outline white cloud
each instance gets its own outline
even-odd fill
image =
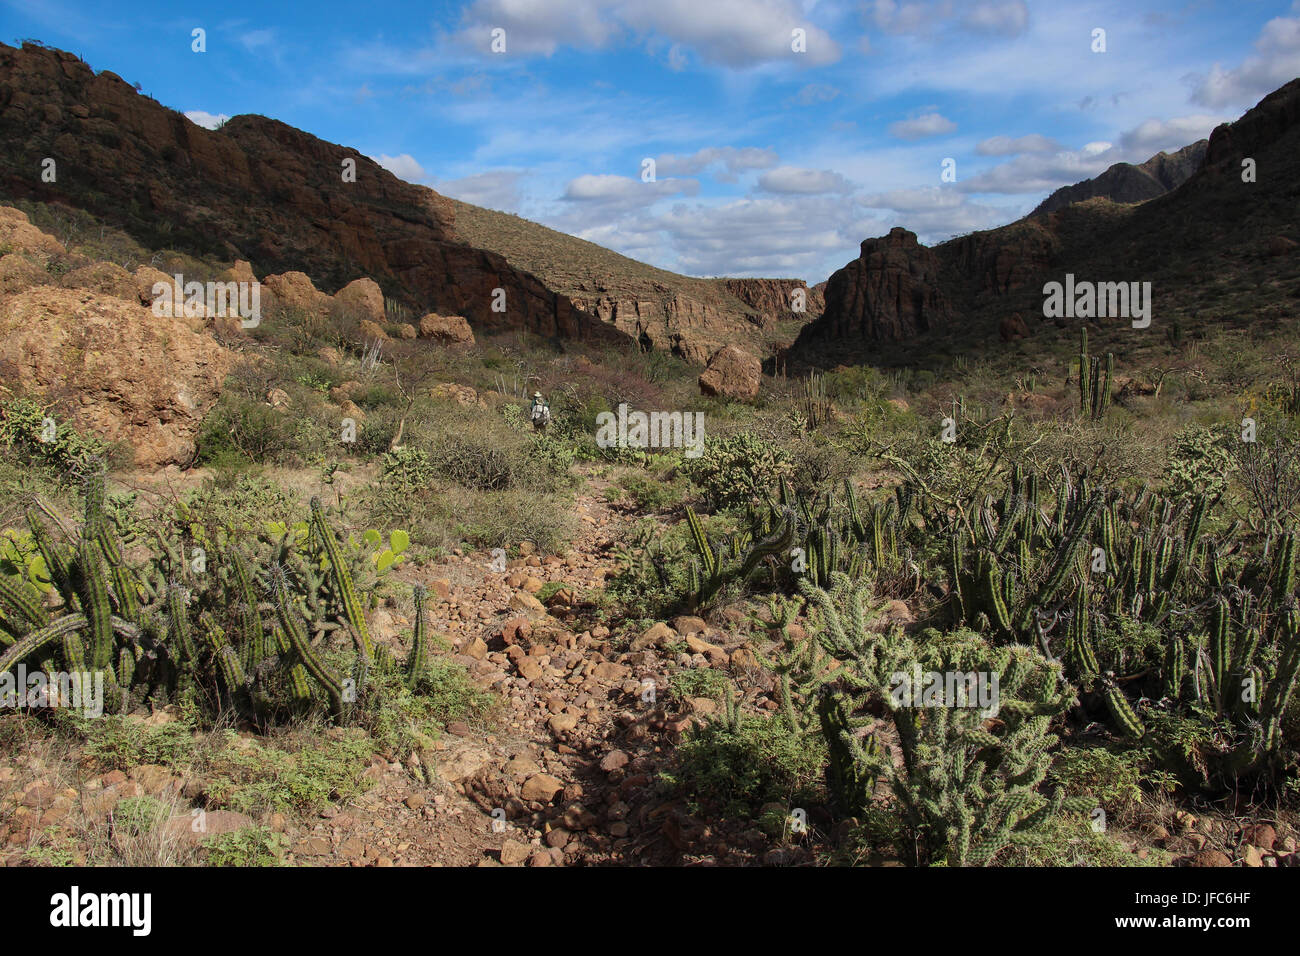
[[[931,244],[961,233],[993,227],[1006,221],[1005,211],[971,201],[964,195],[950,188],[934,187],[905,188],[859,197],[858,202],[864,207],[875,210],[888,210],[896,214],[896,221],[918,234],[923,242]]]
[[[1055,141],[1039,134],[1030,134],[1020,137],[994,136],[979,142],[976,147],[976,154],[986,156],[1007,156],[1028,153],[1058,152],[1064,148]]]
[[[1148,119],[1120,136],[1120,145],[1126,154],[1133,157],[1130,161],[1143,161],[1161,151],[1171,152],[1204,138],[1223,120],[1217,117],[1205,115],[1195,115],[1168,120]]]
[[[639,179],[607,174],[586,174],[571,180],[566,186],[562,199],[569,202],[601,207],[601,215],[615,214],[649,206],[662,199],[680,194],[693,195],[698,191],[698,181],[690,179],[658,179],[652,182],[644,182]]]
[[[434,184],[434,188],[440,193],[471,204],[509,212],[518,212],[522,199],[519,187],[519,180],[523,173],[519,170],[502,169],[483,172],[457,179],[440,181]]]
[[[669,64],[674,69],[685,68],[685,49],[692,50],[704,62],[742,69],[772,62],[791,62],[812,67],[838,61],[841,49],[827,32],[810,22],[794,0],[643,0],[528,0],[476,0],[465,13],[465,25],[456,37],[462,45],[485,54],[491,49],[491,30],[498,27],[506,31],[506,53],[553,55],[562,45],[580,49],[602,49],[629,35],[648,49],[666,40],[669,44]],[[806,53],[792,51],[792,30],[805,30]]]
[[[368,157],[400,179],[416,183],[420,182],[425,179],[426,173],[422,166],[409,154],[401,154],[397,156],[389,156],[385,154]]]
[[[756,198],[709,206],[676,204],[669,213],[656,218],[656,225],[666,233],[679,268],[694,275],[820,276],[829,261],[839,268],[846,243],[836,225],[847,222],[850,205],[835,199],[774,199]]]
[[[816,170],[787,166],[781,166],[764,173],[758,179],[758,186],[766,192],[809,195],[833,193],[844,193],[852,191],[853,187],[844,177],[830,170]]]
[[[505,31],[506,55],[522,53],[551,56],[562,44],[580,48],[597,49],[605,47],[621,32],[621,27],[603,12],[606,5],[596,0],[530,0],[526,3],[515,0],[477,0],[464,12],[465,25],[456,38],[461,44],[475,51],[491,56],[492,30],[499,28]]]
[[[696,175],[716,164],[722,164],[728,173],[733,175],[752,170],[772,168],[779,160],[778,154],[770,148],[746,147],[708,147],[686,156],[663,154],[655,159],[657,175]]]
[[[243,47],[253,53],[263,47],[273,44],[275,40],[275,31],[271,29],[256,29],[243,34],[239,37],[239,41]]]
[[[223,113],[219,114],[213,114],[200,110],[191,110],[184,113],[187,119],[199,126],[213,131],[230,119],[229,115]]]
[[[937,16],[947,16],[951,11],[951,4],[942,4],[937,7],[933,4],[925,2],[905,2],[901,4],[894,0],[875,0],[869,6],[870,16],[876,26],[887,33],[896,34],[917,34],[927,32],[931,29]]]
[[[936,112],[932,112],[914,118],[893,123],[889,127],[889,133],[894,137],[906,140],[913,140],[950,133],[956,130],[956,124]]]
[[[934,34],[941,28],[953,25],[955,17],[961,16],[955,23],[969,31],[1015,37],[1027,30],[1029,13],[1025,0],[983,0],[972,5],[968,2],[955,3],[950,0],[931,2],[927,0],[910,0],[900,3],[895,0],[872,0],[867,9],[871,22],[882,31],[892,34],[922,36]]]
[[[957,183],[957,188],[964,193],[980,193],[1021,194],[1047,193],[1061,186],[1071,184],[1096,176],[1123,157],[1115,155],[1109,144],[1100,143],[1081,150],[1063,151],[1053,154],[1025,154]]]
[[[1217,63],[1201,78],[1192,99],[1200,105],[1212,108],[1228,106],[1249,107],[1265,95],[1300,75],[1300,17],[1276,17],[1266,23],[1255,43],[1256,53],[1246,57],[1238,68],[1226,69]],[[1295,4],[1292,11],[1300,14],[1300,4]]]

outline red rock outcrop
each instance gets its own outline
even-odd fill
[[[11,195],[78,206],[125,230],[148,247],[169,246],[197,255],[250,260],[258,273],[303,272],[322,290],[338,289],[361,274],[395,280],[415,307],[462,315],[486,329],[524,328],[542,335],[575,338],[620,338],[615,332],[497,254],[463,245],[454,239],[452,206],[434,191],[400,180],[354,149],[331,144],[264,116],[236,116],[218,130],[206,130],[137,91],[112,72],[95,73],[75,55],[30,44],[17,49],[0,44],[0,138],[8,160],[0,169],[0,189]],[[27,173],[51,156],[65,173],[51,184]],[[172,224],[165,239],[156,232],[160,220]]]
[[[886,237],[864,240],[859,258],[832,275],[826,286],[824,311],[820,320],[805,328],[806,337],[828,340],[851,339],[872,341],[908,339],[924,331],[943,326],[952,319],[952,310],[940,286],[938,260],[932,250],[920,245],[915,234],[900,227],[894,227]]]

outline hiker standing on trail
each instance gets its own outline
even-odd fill
[[[530,410],[530,418],[535,431],[544,431],[550,421],[550,412],[548,403],[543,399],[542,392],[538,391],[534,393]]]

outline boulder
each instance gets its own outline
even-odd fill
[[[67,250],[58,240],[32,225],[24,212],[12,207],[0,206],[0,248],[10,252],[24,252],[40,254],[46,256],[63,254]]]
[[[358,319],[367,319],[375,323],[382,324],[387,321],[383,292],[377,283],[369,278],[360,278],[343,287],[334,296],[334,301],[354,309]]]
[[[361,337],[365,342],[369,343],[377,341],[382,342],[386,342],[390,339],[384,328],[379,324],[368,319],[362,319],[360,322],[360,333]]]
[[[713,353],[704,372],[699,376],[699,386],[702,394],[747,400],[757,398],[761,381],[762,368],[759,359],[732,345],[726,345]]]
[[[23,390],[46,393],[51,400],[63,400],[70,409],[74,425],[108,441],[129,443],[138,467],[154,468],[167,464],[188,464],[193,458],[195,435],[204,416],[216,401],[224,379],[233,362],[233,355],[207,336],[195,333],[179,318],[159,318],[137,302],[85,290],[39,286],[9,297],[0,313],[0,380],[19,383]]]
[[[446,316],[430,313],[419,319],[419,336],[426,338],[430,338],[443,345],[474,344],[475,340],[468,322],[464,317],[457,315]]]
[[[300,271],[292,271],[281,274],[268,276],[263,280],[263,285],[271,294],[275,301],[283,307],[302,310],[310,314],[321,316],[327,314],[331,301],[329,296],[318,291],[308,276]]]

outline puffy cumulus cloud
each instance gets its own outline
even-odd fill
[[[746,171],[771,168],[779,162],[779,155],[771,148],[745,147],[729,147],[707,147],[687,156],[664,154],[655,159],[656,175],[696,175],[713,166],[720,164],[733,176]]]
[[[758,179],[759,189],[773,193],[813,195],[819,194],[844,193],[852,191],[853,187],[842,175],[829,170],[815,170],[789,166],[781,166],[764,173]]]
[[[1004,210],[973,202],[966,196],[950,188],[940,187],[920,187],[888,191],[859,197],[858,203],[869,210],[888,210],[894,214],[894,220],[917,233],[922,242],[932,244],[969,231],[994,227],[1013,218]]]
[[[841,49],[826,31],[809,22],[799,4],[786,0],[712,0],[702,3],[697,0],[625,0],[617,5],[619,18],[636,30],[658,35],[691,48],[706,62],[737,68],[743,68],[776,61],[795,61],[801,65],[816,66],[835,62],[841,57]],[[794,29],[804,30],[805,51],[797,54],[792,48]]]
[[[1109,144],[1097,143],[1079,150],[1066,150],[1051,154],[1025,154],[955,184],[960,191],[966,193],[1030,194],[1050,192],[1061,186],[1071,184],[1096,176],[1114,163],[1122,160]]]
[[[856,242],[848,249],[837,225],[846,221],[846,204],[832,199],[799,199],[749,198],[718,205],[676,204],[671,211],[656,218],[655,225],[664,232],[678,269],[693,275],[785,276],[824,277],[831,269],[838,268],[851,254]]]
[[[976,154],[986,156],[1007,156],[1030,153],[1059,152],[1064,148],[1054,140],[1039,134],[1031,134],[1020,137],[994,136],[979,142],[976,147]]]
[[[230,119],[229,115],[223,113],[215,114],[200,110],[191,110],[182,114],[189,120],[197,125],[213,131]]]
[[[439,192],[462,201],[487,208],[517,213],[521,204],[519,181],[523,174],[521,170],[504,169],[488,171],[457,179],[437,181],[433,187]]]
[[[699,187],[698,181],[691,179],[661,179],[651,182],[610,174],[587,174],[575,178],[568,183],[562,196],[562,201],[600,208],[600,215],[617,214],[647,207],[665,198],[680,195],[696,195]]]
[[[1134,158],[1129,160],[1140,162],[1162,151],[1175,151],[1206,137],[1223,120],[1214,116],[1195,115],[1167,120],[1148,119],[1133,129],[1122,134],[1119,141],[1122,149],[1126,155]]]
[[[482,53],[490,53],[493,39],[492,30],[499,28],[505,31],[506,53],[553,55],[561,45],[590,49],[604,48],[623,31],[601,0],[530,0],[526,3],[515,0],[476,0],[465,12],[463,26],[455,38],[460,46]]]
[[[507,51],[551,55],[561,46],[596,50],[630,37],[650,48],[669,43],[668,62],[672,69],[684,69],[688,49],[704,62],[735,68],[745,68],[781,60],[812,66],[836,62],[842,53],[838,44],[826,31],[810,22],[795,0],[651,0],[528,0],[476,0],[465,12],[465,23],[456,37],[461,44],[484,53],[490,49],[492,28],[505,29]],[[806,51],[798,54],[792,50],[792,30],[804,30]]]
[[[982,0],[973,4],[967,2],[955,3],[950,0],[903,0],[872,0],[866,7],[867,20],[885,33],[922,36],[935,33],[940,29],[954,26],[974,32],[1015,37],[1026,31],[1029,21],[1029,10],[1024,0]]]
[[[1300,75],[1300,2],[1291,7],[1295,16],[1273,18],[1266,23],[1255,43],[1256,52],[1246,57],[1238,67],[1228,69],[1217,63],[1203,76],[1198,77],[1193,99],[1198,104],[1211,108],[1230,106],[1250,106],[1270,92]]]
[[[950,133],[956,130],[957,125],[937,112],[933,112],[890,124],[888,133],[897,138],[907,140],[915,140]]]
[[[424,168],[409,154],[401,154],[397,156],[389,156],[385,154],[368,157],[399,178],[411,182],[419,182],[423,180],[426,174]]]

